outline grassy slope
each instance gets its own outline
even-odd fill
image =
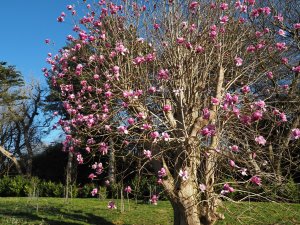
[[[0,198],[0,224],[60,224],[64,225],[87,224],[110,225],[117,224],[140,225],[144,224],[151,225],[159,224],[166,225],[172,224],[172,210],[169,202],[161,202],[156,206],[151,205],[130,203],[130,211],[126,200],[125,205],[125,213],[122,213],[118,210],[107,210],[107,201],[101,201],[97,199],[73,199],[67,203],[64,199],[50,198],[31,199],[27,198]],[[258,203],[241,203],[236,205],[227,202],[225,211],[226,219],[217,224],[300,224],[300,204],[294,204]]]

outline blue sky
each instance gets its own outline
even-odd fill
[[[43,73],[41,71],[41,67],[48,67],[48,64],[45,62],[48,52],[57,53],[58,49],[64,46],[66,42],[66,36],[71,33],[73,25],[69,14],[66,9],[66,5],[71,4],[76,4],[77,0],[2,0],[0,6],[0,19],[1,23],[0,40],[0,61],[5,61],[10,65],[15,65],[17,69],[22,73],[25,78],[26,82],[30,82],[32,79],[37,80],[44,86],[46,85]],[[50,136],[44,137],[43,141],[50,142],[58,138],[60,131],[51,132]],[[62,23],[58,23],[56,20],[62,11],[66,12],[66,22]],[[44,42],[47,37],[55,44],[47,45]]]
[[[65,38],[71,31],[73,25],[72,25],[69,14],[66,11],[66,5],[71,4],[76,4],[77,0],[2,0],[0,7],[0,19],[1,23],[0,40],[0,61],[6,61],[10,65],[15,65],[17,69],[21,72],[27,81],[30,81],[32,77],[35,79],[40,80],[43,85],[44,83],[44,79],[40,68],[47,66],[45,59],[48,52],[56,53],[58,49],[65,45]],[[67,15],[65,23],[58,23],[56,19],[63,10]],[[46,45],[43,41],[47,38],[51,39],[56,44],[52,45]]]

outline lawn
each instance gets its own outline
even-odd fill
[[[107,209],[107,201],[95,199],[72,199],[67,202],[63,199],[53,198],[41,198],[37,199],[25,198],[0,198],[0,224],[16,224],[20,225],[27,224],[54,224],[71,225],[86,224],[111,225],[115,224],[140,225],[152,225],[156,224],[167,225],[172,224],[173,217],[170,203],[166,201],[160,201],[157,206],[145,204],[136,204],[130,201],[130,209],[127,202],[125,202],[125,212],[121,213],[119,209],[115,210],[111,210]],[[224,208],[226,219],[217,224],[299,224],[300,224],[300,204],[294,204],[260,203],[248,203],[244,202],[236,205],[231,203],[226,202]]]

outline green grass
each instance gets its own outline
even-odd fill
[[[123,224],[132,225],[153,225],[157,224],[168,225],[173,223],[172,209],[170,203],[166,201],[160,201],[157,206],[145,204],[136,204],[130,201],[130,210],[127,201],[125,201],[125,212],[121,213],[119,209],[119,202],[117,202],[118,206],[118,210],[111,210],[107,209],[108,200],[90,199],[72,199],[67,202],[63,199],[53,198],[41,198],[37,199],[23,198],[0,198],[0,224],[8,225],[9,224],[52,224],[73,225],[84,224],[88,225],[92,224],[103,225]],[[272,224],[300,224],[300,204],[257,203],[244,203],[235,204],[226,202],[221,210],[225,212],[226,219],[217,223],[220,224]]]

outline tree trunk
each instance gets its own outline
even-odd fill
[[[216,213],[216,208],[209,208],[210,212],[207,212],[207,208],[204,206],[200,207],[202,206],[196,204],[196,200],[194,201],[188,200],[184,200],[184,204],[179,200],[180,201],[175,200],[170,200],[173,208],[174,218],[174,225],[210,225],[215,224],[218,219],[224,219],[221,217],[219,217],[217,211]],[[214,217],[212,220],[212,215],[214,215]]]
[[[24,140],[27,152],[26,161],[26,175],[29,177],[31,177],[32,173],[33,155],[33,151],[30,141],[31,143],[29,136],[29,127],[23,124],[24,130]]]
[[[0,152],[8,158],[14,163],[19,174],[23,174],[22,173],[21,167],[18,161],[15,156],[14,156],[8,151],[1,146],[0,147]]]
[[[114,142],[111,137],[110,139],[110,143],[109,160],[109,169],[108,174],[109,172],[108,176],[109,180],[112,185],[116,183],[116,176],[115,159],[115,155]]]
[[[197,205],[191,202],[191,206],[190,207],[186,207],[178,202],[171,202],[173,208],[174,216],[174,225],[199,225],[201,224],[200,221],[199,213]]]
[[[70,190],[69,191],[70,187],[70,186],[72,182],[72,171],[73,159],[74,155],[70,150],[68,154],[68,159],[66,171],[66,183],[65,198],[67,199],[69,198]]]
[[[185,181],[190,183],[184,185],[178,192],[176,197],[170,197],[170,201],[172,205],[174,214],[174,225],[210,225],[215,223],[219,218],[217,212],[216,214],[216,209],[217,205],[207,208],[205,205],[199,204],[199,198],[196,194],[198,190],[195,185],[194,187],[193,181]]]
[[[189,179],[180,184],[179,192],[175,192],[173,196],[169,196],[170,201],[172,205],[174,213],[174,225],[210,225],[215,223],[219,217],[217,213],[216,214],[216,209],[217,205],[210,206],[209,208],[207,207],[198,200],[200,200],[198,190],[196,183],[193,179]]]

